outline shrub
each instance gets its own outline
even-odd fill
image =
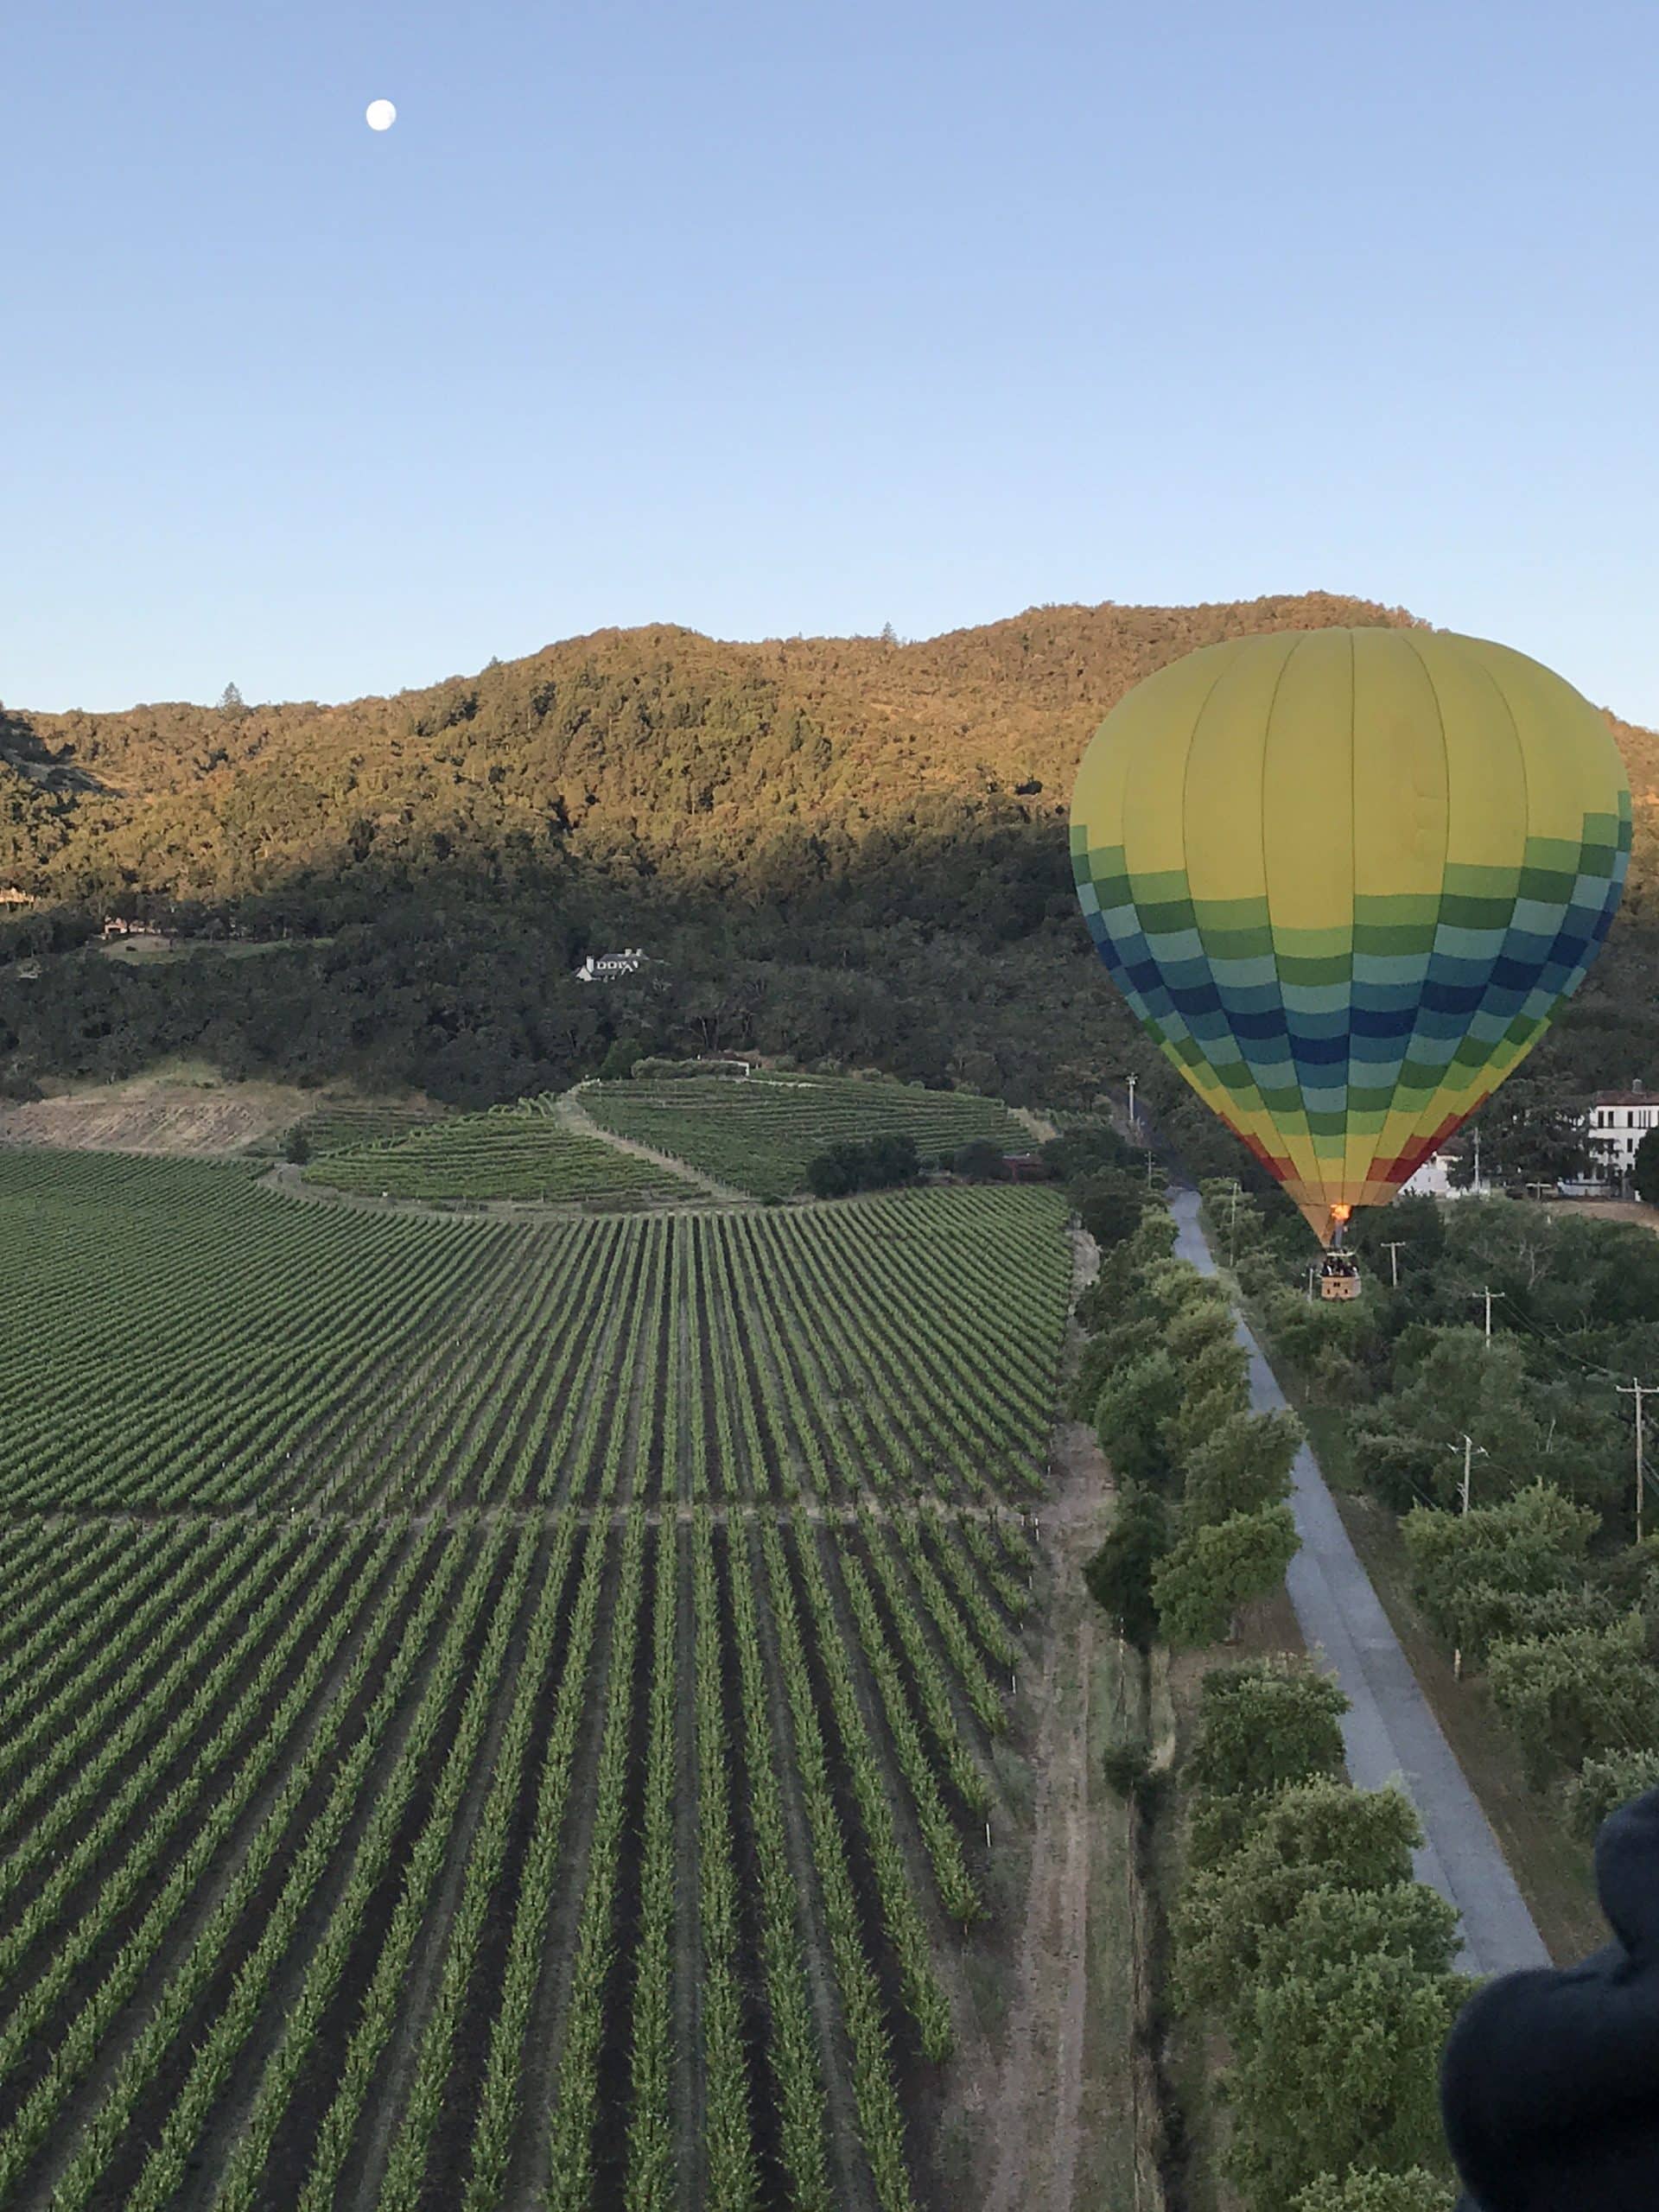
[[[1351,2168],[1342,2178],[1328,2171],[1322,2173],[1295,2196],[1289,2212],[1454,2212],[1451,2187],[1419,2165],[1395,2174],[1369,2166]]]
[[[1089,1590],[1123,1635],[1142,1650],[1151,1643],[1157,1628],[1157,1614],[1152,1595],[1152,1576],[1171,1542],[1170,1510],[1163,1499],[1142,1484],[1128,1484],[1121,1490],[1115,1517],[1102,1545],[1084,1567]]]
[[[633,1074],[643,1048],[639,1039],[623,1038],[613,1041],[601,1059],[598,1072],[601,1081],[622,1081],[629,1079]]]
[[[1198,1727],[1185,1772],[1192,1785],[1206,1792],[1268,1794],[1321,1777],[1336,1777],[1342,1772],[1344,1753],[1340,1722],[1350,1703],[1332,1676],[1316,1674],[1306,1663],[1266,1658],[1234,1668],[1211,1668],[1204,1677]]]
[[[1659,1751],[1616,1752],[1586,1758],[1579,1775],[1567,1785],[1565,1801],[1567,1817],[1573,1832],[1587,1841],[1592,1840],[1605,1818],[1626,1802],[1659,1786]]]
[[[1188,1521],[1215,1522],[1235,1511],[1251,1511],[1284,1501],[1290,1493],[1292,1467],[1302,1438],[1300,1422],[1286,1408],[1266,1413],[1235,1411],[1220,1421],[1186,1459],[1183,1497]]]
[[[1268,1593],[1280,1585],[1300,1542],[1288,1506],[1275,1505],[1254,1513],[1236,1513],[1218,1522],[1198,1525],[1184,1535],[1154,1570],[1153,1590],[1163,1635],[1172,1643],[1202,1646],[1233,1631],[1237,1614],[1247,1603]]]
[[[1146,1483],[1166,1479],[1171,1471],[1162,1426],[1179,1404],[1181,1387],[1178,1371],[1166,1353],[1158,1351],[1119,1368],[1107,1381],[1095,1408],[1095,1424],[1100,1444],[1122,1481]]]
[[[1105,1781],[1116,1796],[1129,1798],[1147,1780],[1150,1767],[1150,1756],[1146,1745],[1127,1744],[1109,1745],[1103,1755],[1103,1765]]]
[[[1183,2011],[1214,2004],[1225,2013],[1247,1995],[1257,1975],[1262,1942],[1271,1931],[1287,1923],[1309,1892],[1324,1887],[1378,1891],[1412,1880],[1412,1852],[1422,1840],[1415,1810],[1398,1789],[1362,1793],[1335,1779],[1320,1778],[1282,1791],[1272,1800],[1238,1850],[1217,1864],[1194,1872],[1185,1883],[1173,1915],[1174,1993]]]
[[[1451,1972],[1459,1941],[1457,1909],[1426,1884],[1414,1880],[1370,1891],[1324,1887],[1309,1891],[1286,1923],[1263,1938],[1258,1967],[1263,1983],[1370,1956],[1389,1955],[1408,1961],[1422,1972],[1438,1975]]]
[[[964,1142],[950,1155],[950,1166],[957,1176],[976,1180],[1007,1180],[1008,1173],[1005,1155],[1001,1147],[988,1139],[976,1138]]]
[[[1659,1749],[1659,1676],[1646,1661],[1643,1621],[1631,1614],[1605,1628],[1494,1645],[1489,1656],[1489,1681],[1493,1704],[1517,1741],[1529,1781],[1541,1790],[1560,1772],[1576,1770],[1588,1757],[1621,1751]]]
[[[1252,1991],[1248,2047],[1229,2078],[1229,2095],[1236,2122],[1224,2165],[1258,2212],[1275,2212],[1323,2173],[1344,2171],[1361,2160],[1407,2169],[1440,2152],[1438,2062],[1451,2024],[1472,1985],[1454,1975],[1426,1975],[1408,1960],[1384,1955],[1326,1966]]]

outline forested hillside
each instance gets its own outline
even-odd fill
[[[618,1037],[653,1048],[735,1047],[874,1062],[912,1080],[963,1083],[1029,1101],[1084,1103],[1139,1046],[1077,921],[1066,856],[1065,818],[1076,761],[1098,720],[1135,681],[1198,645],[1264,628],[1411,622],[1399,609],[1318,594],[1190,608],[1052,607],[909,645],[872,638],[724,644],[674,627],[601,632],[419,690],[332,706],[150,706],[117,715],[0,713],[0,884],[34,899],[0,930],[0,1076],[14,1092],[54,1075],[124,1073],[165,1052],[205,1052],[232,1071],[410,1081],[461,1103],[480,1103],[589,1073]],[[1571,1081],[1626,1080],[1659,1054],[1646,907],[1659,738],[1616,723],[1638,796],[1633,890],[1607,959],[1554,1049]],[[133,970],[80,948],[110,912],[164,918],[194,947],[233,931],[293,941],[260,961],[231,963],[211,950]],[[658,964],[600,990],[574,982],[575,962],[613,938],[644,944]]]

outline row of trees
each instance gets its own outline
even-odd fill
[[[1251,2212],[1450,2212],[1437,2100],[1438,2057],[1452,2018],[1473,1986],[1454,1973],[1456,1912],[1411,1873],[1421,1829],[1409,1802],[1396,1789],[1363,1794],[1343,1780],[1342,1691],[1302,1663],[1268,1661],[1211,1670],[1205,1678],[1198,1729],[1184,1773],[1187,1808],[1183,1877],[1172,1921],[1171,1993],[1181,2015],[1209,2015],[1225,2029],[1231,2061],[1222,2090],[1233,2114],[1224,2168]],[[1074,1387],[1074,1410],[1092,1421],[1117,1477],[1118,1508],[1105,1542],[1085,1570],[1091,1590],[1130,1641],[1205,1645],[1236,1632],[1240,1608],[1279,1586],[1299,1542],[1287,1499],[1301,1430],[1291,1414],[1250,1409],[1246,1357],[1222,1285],[1173,1255],[1173,1224],[1162,1205],[1148,1205],[1123,1147],[1074,1136],[1058,1153],[1081,1217],[1104,1248],[1100,1272],[1077,1307],[1089,1337]],[[1139,1781],[1145,1758],[1122,1765],[1121,1780]]]
[[[1409,1198],[1358,1216],[1351,1242],[1366,1276],[1365,1297],[1349,1306],[1308,1302],[1305,1271],[1314,1253],[1300,1216],[1281,1193],[1236,1195],[1230,1183],[1205,1185],[1212,1238],[1232,1267],[1265,1335],[1313,1399],[1344,1410],[1356,1477],[1391,1510],[1461,1503],[1463,1437],[1473,1439],[1478,1503],[1513,1494],[1541,1476],[1601,1517],[1611,1545],[1633,1532],[1632,1442],[1628,1406],[1613,1387],[1659,1362],[1659,1241],[1646,1230],[1507,1199],[1462,1199],[1449,1206]]]
[[[1269,1660],[1207,1673],[1185,1777],[1190,1788],[1185,1874],[1173,1917],[1173,1993],[1181,2012],[1207,2013],[1224,2025],[1231,2056],[1224,2090],[1233,2116],[1225,2169],[1254,2212],[1449,2212],[1451,2194],[1437,2109],[1438,2057],[1454,2016],[1477,1984],[1452,1970],[1457,1944],[1455,1909],[1412,1875],[1412,1851],[1422,1840],[1415,1811],[1400,1790],[1357,1791],[1343,1779],[1342,1692],[1300,1663]]]
[[[808,1162],[806,1184],[816,1197],[825,1198],[849,1195],[856,1192],[895,1187],[918,1181],[922,1166],[914,1138],[907,1134],[887,1134],[862,1141],[847,1140],[831,1145]]]
[[[1458,1514],[1418,1506],[1402,1522],[1417,1597],[1428,1620],[1467,1669],[1484,1669],[1493,1706],[1513,1733],[1529,1782],[1539,1790],[1560,1791],[1572,1822],[1587,1839],[1613,1808],[1659,1780],[1659,1541],[1592,1555],[1599,1517],[1542,1480],[1493,1505]]]
[[[1074,1387],[1074,1409],[1091,1421],[1118,1478],[1118,1509],[1105,1542],[1087,1569],[1091,1589],[1127,1636],[1143,1649],[1154,1635],[1176,1644],[1201,1645],[1236,1634],[1241,1608],[1279,1586],[1298,1543],[1287,1499],[1300,1431],[1287,1413],[1256,1414],[1249,1409],[1247,1356],[1236,1334],[1230,1305],[1217,1281],[1172,1256],[1174,1224],[1162,1206],[1145,1209],[1136,1229],[1104,1255],[1098,1275],[1078,1302],[1078,1319],[1091,1333]]]
[[[1659,1354],[1659,1243],[1648,1231],[1511,1203],[1403,1201],[1362,1223],[1357,1243],[1369,1260],[1367,1298],[1356,1306],[1311,1306],[1284,1283],[1286,1256],[1306,1245],[1263,1204],[1211,1184],[1205,1200],[1215,1237],[1235,1247],[1236,1269],[1269,1341],[1311,1398],[1344,1408],[1354,1473],[1401,1518],[1416,1597],[1427,1622],[1465,1674],[1480,1674],[1535,1789],[1549,1792],[1586,1839],[1611,1808],[1659,1781],[1659,1541],[1634,1541],[1633,1440],[1615,1387],[1621,1376],[1649,1374]]]

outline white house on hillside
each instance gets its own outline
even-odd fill
[[[1638,1081],[1627,1091],[1608,1091],[1596,1094],[1592,1102],[1586,1128],[1587,1145],[1593,1160],[1605,1173],[1616,1179],[1630,1174],[1641,1138],[1659,1122],[1659,1093],[1649,1094]]]
[[[1402,1196],[1446,1198],[1465,1194],[1453,1189],[1449,1178],[1447,1154],[1436,1153],[1421,1164],[1402,1187]]]
[[[627,948],[621,953],[594,956],[590,954],[574,972],[576,979],[587,982],[597,980],[605,980],[637,972],[646,958],[640,948]]]

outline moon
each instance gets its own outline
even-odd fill
[[[371,130],[382,132],[390,129],[395,121],[397,111],[393,103],[385,99],[378,99],[370,103],[365,111],[365,119]]]

